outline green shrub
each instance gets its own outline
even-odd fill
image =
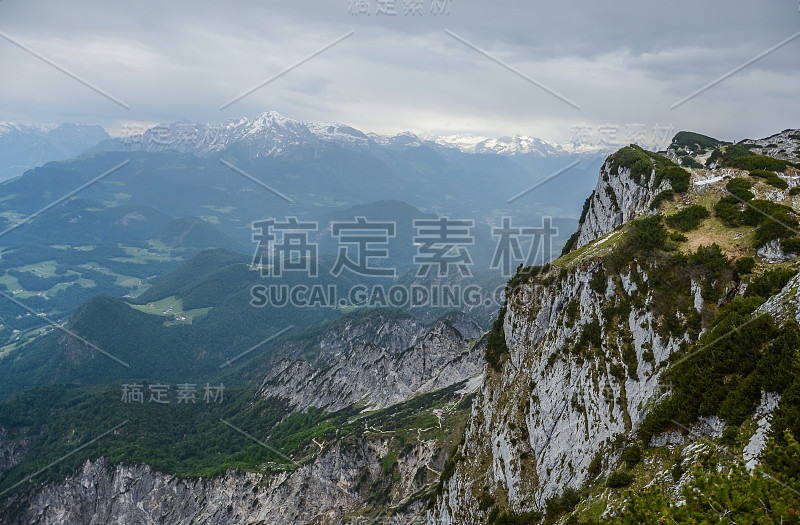
[[[735,269],[737,274],[741,276],[748,274],[752,272],[755,266],[756,262],[753,257],[742,257],[737,259],[735,263]]]
[[[693,230],[699,226],[702,221],[710,216],[709,212],[704,206],[698,205],[693,205],[665,218],[667,225],[683,232],[687,232]]]
[[[590,478],[593,478],[600,474],[602,467],[603,457],[602,459],[602,454],[598,451],[593,458],[588,468],[587,472]]]
[[[499,507],[494,507],[487,517],[487,521],[488,525],[526,525],[540,521],[542,517],[541,513],[536,511],[517,514],[510,511],[500,511]]]
[[[578,355],[585,355],[590,348],[597,350],[602,349],[602,330],[599,322],[596,318],[587,323],[583,326],[581,334],[578,339],[572,351]]]
[[[727,426],[724,430],[719,443],[729,447],[734,447],[736,444],[736,440],[738,433],[738,428],[735,426]]]
[[[726,166],[750,171],[757,170],[766,170],[776,172],[783,172],[787,167],[790,164],[786,161],[763,155],[749,155],[745,156],[740,156],[730,160],[725,161]]]
[[[652,436],[668,428],[677,422],[683,425],[689,425],[703,415],[721,415],[723,404],[730,413],[735,399],[741,400],[751,407],[753,384],[741,387],[742,382],[757,370],[758,363],[762,356],[762,349],[781,334],[770,315],[750,316],[765,300],[759,297],[736,298],[721,310],[712,326],[693,347],[702,351],[695,352],[688,346],[684,352],[673,356],[689,355],[689,359],[680,360],[664,373],[664,380],[672,383],[672,394],[649,413],[640,426],[638,433],[641,440],[648,442]],[[759,382],[764,377],[759,375]]]
[[[642,458],[642,450],[638,444],[633,444],[624,451],[621,458],[624,461],[627,468],[630,469],[640,462]]]
[[[646,176],[648,180],[653,168],[653,164],[648,156],[643,149],[635,145],[631,145],[620,149],[609,158],[610,162],[610,171],[615,174],[621,168],[626,168],[631,170],[631,177],[638,185],[641,181],[643,176]]]
[[[715,162],[722,166],[729,166],[729,163],[738,158],[753,155],[748,148],[738,144],[715,149],[706,162],[706,166],[709,166]]]
[[[785,253],[790,254],[796,254],[800,253],[800,239],[796,238],[783,239],[781,242],[781,248]]]
[[[668,238],[668,233],[662,222],[662,217],[658,215],[637,219],[631,222],[631,230],[628,239],[629,246],[635,249],[643,252],[647,252],[663,248],[664,244]]]
[[[583,223],[590,207],[591,201],[594,195],[594,191],[590,195],[584,202],[579,220],[579,224]]]
[[[721,198],[714,206],[714,210],[715,216],[719,218],[727,225],[731,227],[736,227],[740,225],[742,213],[741,210],[741,203],[734,197],[730,195]]]
[[[495,498],[491,494],[486,491],[483,491],[479,499],[479,509],[484,512],[495,505]]]
[[[789,195],[794,196],[798,194],[800,194],[800,187],[794,187],[789,190]]]
[[[607,287],[607,281],[605,272],[602,266],[592,277],[589,282],[590,289],[598,294],[605,294]]]
[[[732,162],[739,158],[750,156],[753,155],[749,148],[745,146],[740,144],[735,145],[731,145],[724,148],[722,157],[724,165],[729,166],[731,162]]]
[[[628,494],[623,511],[603,519],[604,523],[616,525],[633,525],[667,523],[683,524],[688,523],[772,523],[797,524],[800,505],[800,493],[793,489],[800,478],[800,446],[790,431],[782,433],[782,438],[770,440],[763,454],[763,462],[761,468],[751,472],[742,465],[735,465],[729,468],[720,468],[716,458],[709,458],[703,466],[695,469],[689,482],[682,490],[682,502],[678,503],[670,499],[659,486],[655,485]],[[677,473],[673,467],[673,478]]]
[[[650,209],[656,210],[660,206],[662,202],[666,201],[670,201],[674,199],[675,194],[673,190],[664,190],[657,194],[650,205]]]
[[[670,240],[677,242],[684,242],[688,241],[688,237],[678,232],[674,232],[670,234]]]
[[[719,148],[715,148],[707,159],[705,163],[706,167],[710,167],[713,163],[721,161],[722,157],[722,150]]]
[[[656,184],[660,183],[661,178],[665,178],[669,181],[672,188],[676,193],[685,193],[688,189],[691,176],[689,172],[682,168],[676,165],[670,165],[657,172],[658,176]]]
[[[727,257],[716,243],[713,243],[709,246],[699,246],[697,250],[689,256],[689,262],[694,266],[702,267],[705,275],[710,280],[716,280],[725,269],[729,268],[730,262]]]
[[[398,455],[396,451],[390,451],[381,463],[382,470],[384,474],[389,473],[397,463]]]
[[[742,377],[737,374],[732,375],[727,379],[732,383],[723,402],[719,406],[719,416],[729,425],[741,425],[749,415],[753,413],[758,405],[761,397],[761,385],[762,381],[757,373],[751,373],[746,377]]]
[[[563,247],[561,252],[561,256],[568,254],[573,249],[577,242],[580,233],[581,232],[577,231],[572,234]]]
[[[742,223],[751,226],[758,226],[763,222],[771,220],[770,216],[780,220],[783,216],[787,216],[792,213],[792,209],[772,201],[760,199],[755,199],[751,201],[749,206],[745,207],[742,217]]]
[[[503,359],[510,353],[506,343],[503,324],[506,311],[506,304],[501,308],[497,318],[494,322],[491,332],[489,334],[485,351],[485,357],[490,367],[498,372],[501,371]]]
[[[631,474],[621,471],[612,473],[607,480],[607,486],[611,488],[619,488],[628,486],[632,483],[634,478]]]
[[[678,482],[684,474],[685,469],[680,461],[677,461],[673,466],[670,472],[672,477],[673,481]]]
[[[675,423],[689,425],[700,416],[717,415],[733,426],[739,425],[752,415],[760,400],[762,391],[775,392],[781,396],[778,410],[773,417],[772,437],[778,438],[783,428],[800,429],[800,361],[797,350],[800,346],[800,328],[794,320],[789,320],[779,327],[769,315],[751,315],[764,301],[763,297],[773,294],[783,286],[793,272],[784,270],[782,274],[767,274],[749,287],[745,298],[734,299],[714,321],[713,328],[698,341],[696,348],[702,351],[688,353],[689,359],[680,360],[664,374],[665,379],[673,384],[672,395],[648,414],[639,429],[639,437],[646,440]]]
[[[794,382],[782,393],[780,402],[776,411],[773,413],[771,421],[773,431],[773,437],[779,442],[786,443],[786,436],[781,434],[778,429],[788,429],[793,435],[800,435],[800,380],[796,376]],[[795,474],[795,479],[800,479],[800,472]]]
[[[561,256],[565,255],[570,252],[574,248],[579,236],[579,232],[577,230],[568,240],[562,249]],[[588,213],[592,199],[595,195],[594,191],[590,195],[584,202],[579,220],[579,225],[583,224],[585,218]]]
[[[755,237],[755,246],[759,247],[772,240],[792,237],[798,228],[798,221],[792,216],[793,210],[786,206],[770,201],[758,199],[751,201],[742,214],[741,218],[742,223],[752,226],[757,226]]]
[[[760,275],[754,277],[748,286],[743,297],[760,297],[765,299],[770,297],[781,290],[797,272],[789,269],[776,269],[769,270]]]
[[[693,132],[683,131],[679,131],[674,137],[672,141],[673,146],[681,148],[687,148],[696,151],[700,149],[709,149],[726,143],[718,140],[712,137]]]
[[[752,176],[764,179],[766,183],[780,189],[788,189],[788,183],[784,180],[780,178],[777,174],[771,171],[763,170],[752,170],[748,173]]]
[[[699,169],[703,167],[699,162],[689,155],[684,156],[680,157],[680,162],[681,166],[692,168]]]
[[[654,171],[656,175],[655,186],[659,186],[664,178],[670,181],[673,190],[679,193],[684,192],[689,188],[690,175],[687,171],[660,154],[647,151],[636,145],[632,145],[621,149],[608,158],[609,168],[612,173],[621,168],[629,168],[631,172],[631,178],[638,184],[642,183],[643,177],[645,182],[649,181],[650,174]]]
[[[546,501],[546,514],[548,523],[553,523],[557,517],[572,511],[580,501],[580,495],[577,490],[576,490],[568,486],[560,496],[553,496]]]
[[[752,184],[749,180],[742,178],[735,178],[726,183],[726,189],[732,194],[744,201],[751,201],[755,196],[750,190],[752,188]]]

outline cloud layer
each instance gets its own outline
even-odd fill
[[[602,2],[449,2],[449,15],[438,11],[444,0],[424,0],[422,15],[403,14],[415,0],[340,0],[307,2],[245,1],[229,4],[205,1],[137,2],[6,0],[0,2],[0,31],[130,105],[124,109],[4,39],[0,39],[0,120],[98,122],[114,130],[123,121],[155,122],[182,119],[214,123],[272,109],[301,120],[344,122],[367,131],[394,132],[409,130],[425,134],[532,135],[563,143],[573,139],[578,125],[590,128],[595,142],[603,125],[621,130],[632,124],[690,129],[730,139],[760,136],[800,125],[800,67],[797,60],[800,37],[672,111],[670,105],[800,31],[800,15],[797,3],[726,1],[651,3],[617,0]],[[355,34],[220,112],[220,106],[351,31]],[[581,105],[579,111],[534,84],[538,83]],[[506,68],[474,50],[475,46],[505,64]],[[376,13],[394,4],[397,16]],[[368,3],[371,15],[351,14]],[[445,33],[445,29],[470,42],[471,47]],[[536,82],[517,76],[509,67]]]

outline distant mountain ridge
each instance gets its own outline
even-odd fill
[[[0,121],[0,180],[7,179],[21,174],[28,169],[39,166],[51,161],[68,159],[80,154],[102,141],[109,139],[110,135],[99,125],[64,124],[54,125],[25,124],[8,121]]]
[[[308,122],[288,118],[275,111],[267,111],[254,118],[231,119],[219,125],[192,123],[184,120],[168,123],[160,123],[148,129],[128,128],[123,135],[98,146],[98,150],[120,149],[155,151],[174,150],[205,156],[234,147],[244,148],[260,156],[281,154],[291,147],[314,141],[348,147],[387,147],[391,149],[403,149],[425,145],[432,147],[454,148],[464,153],[480,154],[556,156],[585,153],[596,153],[603,148],[589,147],[577,148],[572,145],[562,146],[534,137],[521,135],[491,138],[467,135],[421,137],[411,132],[404,132],[394,135],[367,133],[345,124]]]

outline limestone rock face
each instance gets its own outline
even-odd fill
[[[668,387],[661,384],[660,375],[667,364],[667,358],[690,336],[666,337],[658,333],[652,312],[645,308],[631,310],[624,325],[613,329],[602,322],[604,309],[635,289],[632,276],[621,276],[618,286],[611,278],[602,294],[592,290],[588,283],[600,269],[599,263],[591,261],[578,266],[547,286],[531,284],[522,286],[510,297],[504,321],[504,329],[509,355],[500,372],[489,372],[473,406],[462,451],[464,459],[456,465],[455,473],[447,482],[429,517],[429,523],[455,524],[485,522],[488,512],[479,508],[478,496],[486,489],[497,498],[507,500],[510,508],[518,513],[542,510],[547,499],[562,492],[565,487],[580,488],[590,479],[589,467],[597,453],[605,458],[603,475],[609,473],[619,456],[610,445],[617,436],[635,430],[646,415],[648,406],[667,393]],[[604,357],[573,355],[570,350],[586,330],[600,330]]]
[[[366,508],[380,511],[380,523],[405,524],[424,521],[430,491],[443,467],[450,447],[442,445],[447,433],[439,429],[444,437],[420,438],[420,432],[433,429],[417,428],[417,439],[399,448],[392,435],[365,425],[364,431],[326,443],[313,440],[313,459],[281,473],[231,472],[209,479],[183,479],[143,465],[110,464],[103,457],[83,464],[82,470],[62,481],[33,485],[0,503],[0,522],[20,524],[149,524],[153,523],[204,524],[255,523],[274,524],[343,523]],[[310,348],[292,340],[278,349],[282,357],[264,380],[258,396],[286,398],[295,412],[312,406],[334,411],[360,403],[376,408],[388,407],[417,395],[463,383],[462,397],[481,383],[485,339],[481,327],[466,315],[453,313],[428,326],[407,315],[380,313],[333,326],[314,341],[313,362],[298,356]],[[0,429],[0,468],[10,468],[24,456],[24,451],[6,442]],[[452,408],[432,410],[441,427]],[[431,406],[420,406],[419,412],[430,412]],[[392,470],[387,474],[387,460]]]
[[[544,510],[547,499],[561,494],[566,488],[582,489],[589,481],[606,477],[618,464],[622,451],[613,443],[633,435],[651,408],[670,393],[670,384],[660,382],[672,354],[701,335],[663,333],[658,327],[651,307],[658,301],[647,283],[649,261],[639,261],[628,274],[609,276],[601,273],[601,257],[619,233],[609,233],[628,221],[649,213],[655,195],[671,187],[666,179],[655,188],[655,176],[642,176],[637,183],[627,168],[611,169],[611,158],[604,165],[579,230],[574,250],[586,247],[578,256],[555,262],[547,274],[519,285],[509,297],[502,328],[509,354],[497,370],[488,369],[480,394],[476,397],[454,469],[428,515],[428,524],[483,523],[491,512],[481,500],[497,502],[515,514]],[[687,466],[705,449],[696,441],[705,436],[719,439],[726,425],[718,417],[702,418],[684,432],[671,430],[652,437],[649,446],[679,449]],[[795,277],[759,309],[781,320],[792,318],[800,321],[800,276]],[[762,392],[762,401],[754,417],[758,429],[748,443],[744,459],[750,466],[764,447],[769,415],[778,404],[774,393]],[[632,296],[639,288],[645,294],[633,308],[627,309],[627,320],[609,322],[608,313]],[[668,470],[656,474],[674,497],[680,497],[680,487],[690,479],[688,474],[675,481]],[[693,307],[699,314],[706,306],[699,283],[690,282]],[[784,258],[779,246],[770,245],[760,257]],[[583,340],[588,332],[594,341],[600,352],[587,352]],[[602,460],[589,472],[595,458]]]
[[[583,221],[579,227],[577,240],[574,248],[579,248],[599,238],[632,219],[650,213],[649,207],[654,197],[664,189],[669,189],[669,182],[664,180],[656,187],[655,182],[656,178],[653,173],[648,177],[643,177],[637,182],[631,176],[631,168],[618,167],[616,172],[612,172],[612,163],[610,159],[603,164],[596,188],[591,196],[588,209]]]
[[[345,514],[361,507],[368,496],[363,489],[377,479],[381,471],[381,462],[389,450],[385,439],[357,439],[338,443],[321,453],[314,461],[292,472],[273,475],[229,472],[223,476],[207,479],[182,479],[156,471],[145,465],[111,465],[103,458],[85,463],[79,472],[60,482],[48,484],[31,494],[17,493],[0,508],[4,524],[98,524],[133,525],[159,523],[185,525],[201,523],[212,525],[260,523],[274,525],[314,523],[341,523]],[[425,486],[414,479],[418,469],[426,469],[437,457],[436,443],[432,441],[409,451],[399,458],[402,482],[385,505],[400,505]],[[416,499],[390,518],[387,523],[407,524],[423,517],[426,501]]]
[[[311,407],[334,411],[362,402],[371,409],[383,408],[403,401],[414,395],[440,389],[463,381],[482,373],[485,343],[479,325],[464,314],[452,314],[428,327],[410,318],[389,319],[376,326],[371,320],[369,329],[358,323],[349,324],[324,335],[320,344],[320,355],[314,361],[289,357],[277,362],[264,379],[260,392],[261,397],[276,397],[286,399],[294,410],[304,410]]]

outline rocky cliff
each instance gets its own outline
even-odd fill
[[[670,188],[669,181],[657,177],[655,166],[648,166],[642,170],[638,166],[621,164],[613,154],[604,164],[596,187],[588,201],[586,210],[579,226],[577,239],[574,248],[579,248],[596,239],[610,232],[621,225],[643,214],[649,213],[653,198],[661,191]]]
[[[480,499],[499,502],[516,514],[543,510],[546,500],[560,494],[567,487],[578,489],[605,470],[589,472],[595,457],[603,455],[606,470],[612,468],[622,451],[617,439],[639,426],[649,404],[665,392],[659,378],[669,356],[692,337],[688,334],[660,336],[657,318],[649,308],[654,296],[638,291],[647,278],[645,271],[605,277],[597,261],[586,261],[564,271],[556,265],[543,278],[550,284],[528,283],[512,292],[502,326],[508,351],[500,370],[490,371],[473,407],[461,454],[465,458],[455,466],[455,474],[446,481],[429,523],[477,523],[487,521],[492,506],[481,509]],[[609,307],[630,309],[612,325],[608,317]],[[623,306],[638,295],[641,308]]]
[[[358,404],[370,409],[384,408],[403,401],[413,396],[459,383],[480,374],[482,370],[484,345],[480,340],[483,332],[475,321],[462,314],[452,314],[430,326],[423,325],[410,316],[386,318],[374,317],[346,322],[323,335],[319,344],[319,352],[313,360],[285,358],[274,364],[262,383],[260,395],[266,398],[272,397],[286,399],[295,411],[313,407],[334,411]]]
[[[630,221],[666,210],[668,214],[726,195],[725,182],[742,174],[741,170],[683,170],[669,161],[632,147],[625,155],[616,154],[605,162],[595,191],[588,201],[571,250],[547,267],[522,271],[510,282],[507,304],[495,328],[496,338],[489,337],[487,376],[474,403],[463,440],[443,481],[428,518],[428,524],[536,522],[546,514],[549,522],[579,505],[586,517],[618,513],[623,501],[612,483],[603,481],[622,464],[637,465],[642,486],[661,483],[674,498],[680,498],[680,487],[691,478],[686,468],[703,455],[724,454],[732,462],[743,460],[754,469],[770,428],[769,418],[781,396],[762,391],[759,405],[733,434],[744,449],[731,458],[732,437],[724,447],[718,443],[728,425],[717,416],[705,416],[687,425],[666,421],[671,428],[639,444],[640,428],[650,411],[669,396],[674,385],[663,377],[678,355],[688,360],[714,342],[696,345],[722,307],[743,294],[748,285],[724,267],[729,256],[758,255],[751,231],[730,231],[715,218],[708,232],[695,226],[668,235],[657,216],[650,221]],[[797,276],[758,311],[784,320],[797,314]],[[770,190],[767,185],[754,184],[753,192],[774,203],[792,199]],[[637,478],[622,467],[626,486]],[[693,252],[693,248],[713,242],[724,244]],[[770,261],[763,257],[763,269],[770,277]],[[779,177],[793,185],[792,172]],[[682,194],[680,202],[667,203],[677,195]]]
[[[182,524],[218,524],[241,523],[282,525],[288,523],[341,523],[347,515],[355,523],[372,521],[352,516],[353,512],[368,506],[369,492],[382,476],[382,461],[390,452],[390,439],[373,436],[339,443],[323,449],[313,462],[290,472],[271,476],[255,473],[237,473],[232,471],[223,476],[209,479],[183,479],[156,471],[145,465],[111,465],[103,458],[85,463],[80,471],[61,482],[49,484],[32,494],[23,492],[5,504],[2,523],[65,524],[69,523],[133,525],[159,523]],[[382,522],[402,524],[418,522],[424,513],[426,501],[413,497],[429,484],[428,471],[435,473],[431,464],[441,461],[441,452],[431,440],[412,448],[399,457],[398,475],[403,481],[380,504],[403,509],[385,518]]]
[[[377,310],[349,316],[289,339],[274,349],[279,356],[248,405],[263,399],[267,405],[288,406],[283,421],[296,414],[307,427],[287,423],[296,449],[280,464],[269,462],[211,477],[182,477],[142,464],[100,456],[84,462],[79,471],[62,480],[31,482],[14,491],[0,505],[0,522],[20,524],[101,523],[208,523],[212,524],[243,523],[279,524],[294,523],[423,523],[426,508],[446,460],[461,432],[483,368],[484,333],[471,318],[458,312],[447,315],[431,325],[397,311]],[[8,439],[0,428],[0,469],[10,469],[25,459],[27,442]],[[255,436],[244,430],[233,433],[242,443],[241,453],[254,446],[275,450],[270,434]],[[339,414],[337,427],[320,432],[322,409]],[[310,408],[315,415],[302,415]]]

